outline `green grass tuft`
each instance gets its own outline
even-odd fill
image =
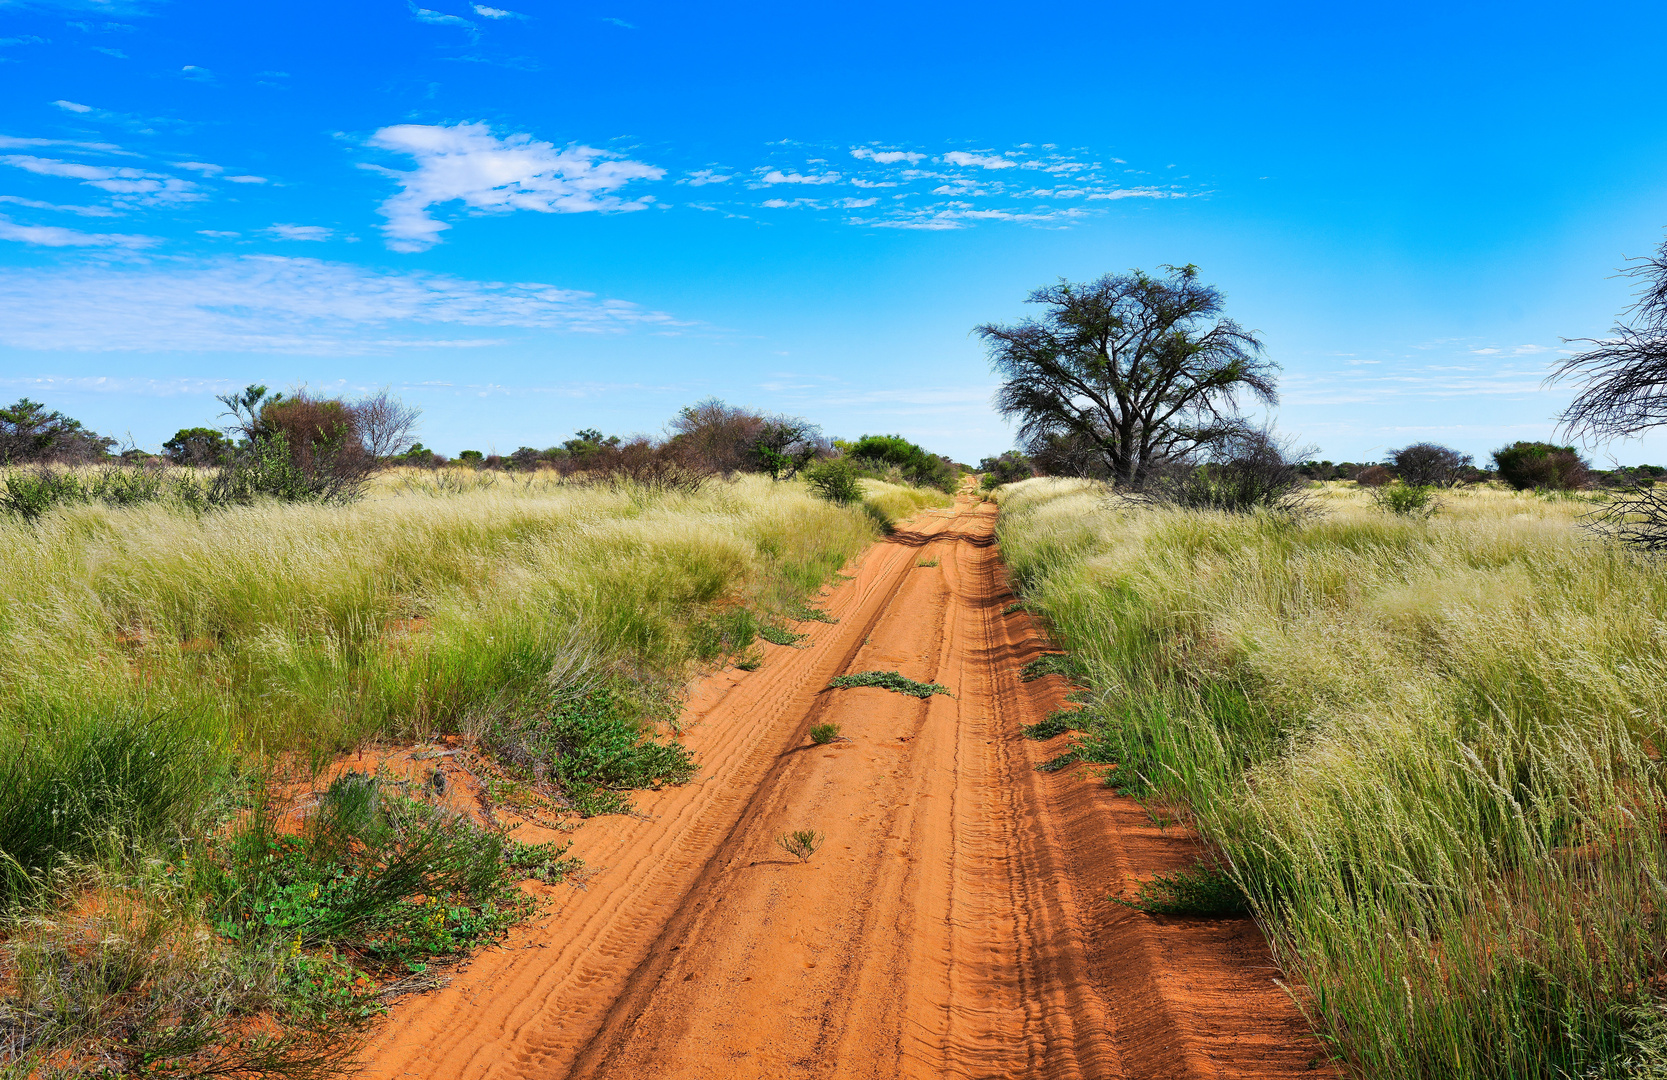
[[[935,694],[949,695],[952,691],[940,684],[918,682],[907,678],[895,671],[870,671],[835,677],[830,683],[828,689],[875,687],[925,699]]]
[[[813,743],[817,745],[824,745],[832,742],[839,736],[840,726],[835,723],[823,723],[812,726],[809,730],[809,734]]]
[[[1053,711],[1041,721],[1023,727],[1022,732],[1026,738],[1037,740],[1047,740],[1070,731],[1078,730],[1073,718],[1078,710],[1062,709]]]
[[[1084,674],[1080,666],[1069,654],[1059,653],[1043,654],[1024,665],[1020,672],[1022,681],[1029,682],[1051,675],[1061,675],[1074,682],[1082,683]]]
[[[757,635],[769,643],[782,646],[803,647],[799,644],[809,635],[794,632],[776,624],[770,623],[760,624]]]
[[[1161,874],[1142,884],[1134,901],[1110,897],[1115,902],[1150,914],[1216,916],[1241,916],[1249,913],[1248,901],[1243,892],[1230,876],[1218,868],[1200,862],[1189,868],[1169,874]]]

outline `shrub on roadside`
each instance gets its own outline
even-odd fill
[[[803,475],[813,491],[821,497],[837,504],[846,505],[859,501],[863,494],[858,470],[854,462],[845,457],[824,460],[806,470]]]

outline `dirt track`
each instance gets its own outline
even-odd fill
[[[582,890],[556,886],[540,919],[476,959],[447,989],[401,1003],[369,1051],[370,1076],[435,1078],[1134,1077],[1308,1077],[1320,1051],[1282,990],[1258,932],[1247,920],[1155,919],[1108,901],[1152,874],[1184,865],[1194,853],[1181,829],[1160,830],[1137,803],[1115,797],[1084,768],[1043,775],[1033,767],[1065,746],[1025,741],[1018,730],[1061,703],[1061,679],[1022,683],[1018,671],[1044,644],[1027,615],[1002,613],[1011,600],[993,541],[994,509],[962,499],[953,512],[927,513],[862,557],[853,577],[823,600],[838,624],[808,624],[810,648],[771,647],[760,671],[719,674],[698,684],[683,719],[702,774],[691,785],[640,796],[641,816],[590,821],[575,836],[574,851],[599,871]],[[884,669],[949,686],[956,696],[922,700],[879,689],[824,690],[832,675]],[[791,859],[773,842],[781,832],[814,827],[828,839],[807,865]],[[810,724],[834,721],[849,740],[820,748],[808,742]]]

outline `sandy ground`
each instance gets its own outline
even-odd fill
[[[865,554],[823,601],[838,624],[806,624],[810,648],[771,647],[759,671],[725,671],[696,685],[683,719],[701,774],[690,785],[639,795],[640,816],[595,819],[573,834],[574,849],[594,871],[582,888],[554,886],[541,916],[471,962],[446,989],[400,1002],[369,1048],[367,1076],[391,1078],[515,1078],[1270,1077],[1327,1074],[1320,1048],[1282,989],[1259,931],[1249,920],[1155,918],[1110,902],[1153,874],[1187,865],[1196,853],[1183,829],[1157,826],[1142,805],[1114,796],[1088,767],[1047,775],[1033,769],[1069,744],[1026,741],[1019,731],[1064,700],[1058,676],[1023,684],[1019,668],[1042,651],[1045,639],[1025,613],[1002,614],[1011,597],[994,543],[994,507],[962,498],[953,511],[925,513]],[[877,689],[824,690],[833,675],[891,669],[955,692],[922,700]],[[802,864],[775,845],[779,834],[804,827],[825,833],[823,848]],[[821,721],[840,724],[843,741],[815,747],[806,732]]]

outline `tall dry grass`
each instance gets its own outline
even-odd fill
[[[34,521],[0,516],[0,703],[0,851],[27,868],[22,831],[59,850],[103,821],[131,819],[156,834],[179,828],[179,816],[220,788],[220,778],[251,751],[300,752],[319,762],[372,736],[419,737],[458,729],[474,714],[599,672],[653,693],[680,680],[691,667],[751,642],[751,612],[772,613],[813,590],[876,534],[870,516],[815,499],[802,487],[749,476],[688,495],[560,483],[550,474],[521,478],[413,471],[382,477],[366,500],[348,507],[269,503],[208,513],[161,501],[123,509],[90,503],[59,508]],[[24,806],[46,824],[18,825]]]
[[[1319,492],[1320,515],[1307,520],[1114,507],[1093,483],[1039,479],[1000,489],[1002,547],[1019,584],[1090,673],[1095,687],[1083,752],[1128,791],[1184,804],[1247,894],[1316,1028],[1356,1075],[1375,1077],[1583,1077],[1661,1075],[1663,975],[1667,975],[1667,790],[1660,758],[1667,705],[1667,568],[1576,528],[1587,503],[1490,490],[1453,492],[1431,521],[1388,516],[1346,484]]]

